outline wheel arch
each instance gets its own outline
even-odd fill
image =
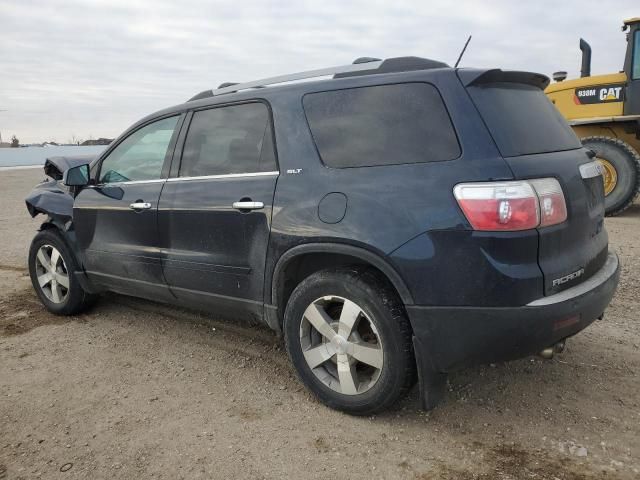
[[[65,222],[56,218],[49,217],[46,221],[41,224],[38,231],[54,230],[59,234],[68,247],[70,252],[74,257],[78,269],[72,273],[78,280],[85,291],[89,293],[97,293],[102,290],[97,288],[86,275],[84,264],[84,257],[79,254],[75,232],[70,221]]]
[[[399,273],[385,260],[380,255],[360,247],[337,243],[310,243],[296,246],[286,251],[278,260],[273,271],[269,301],[271,308],[277,310],[277,319],[272,318],[267,323],[279,330],[284,314],[284,308],[291,293],[302,280],[315,272],[328,268],[351,265],[368,266],[380,272],[387,280],[398,296],[405,305],[413,305],[413,296]],[[274,325],[277,321],[278,325]]]
[[[38,230],[40,231],[51,230],[56,230],[67,244],[67,245],[78,262],[80,260],[77,249],[77,242],[75,237],[75,233],[72,227],[72,223],[70,220],[65,222],[61,219],[50,216],[40,226]]]
[[[66,237],[66,229],[64,223],[55,219],[49,218],[41,224],[38,230],[41,231],[53,229],[59,230],[62,235]]]

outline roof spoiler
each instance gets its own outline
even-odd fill
[[[495,83],[518,83],[525,84],[537,87],[543,90],[549,85],[550,80],[547,76],[537,73],[522,71],[504,71],[500,69],[485,70],[475,69],[459,69],[457,73],[461,81],[465,87],[483,85]]]

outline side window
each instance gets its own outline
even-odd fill
[[[632,63],[632,79],[637,80],[635,79],[640,79],[640,30],[636,30],[634,34],[633,58]]]
[[[149,124],[131,134],[116,147],[102,162],[100,173],[100,183],[110,183],[128,181],[153,180],[161,178],[161,173],[169,145],[179,117],[175,116]]]
[[[457,158],[460,154],[460,149],[454,129],[439,92],[434,86],[424,83],[408,83],[355,88],[308,94],[303,97],[303,105],[311,132],[322,160],[328,166],[338,168],[374,166],[449,160]]]
[[[261,102],[213,108],[195,112],[188,130],[183,151],[179,176],[184,177],[263,172],[277,170],[268,108]]]

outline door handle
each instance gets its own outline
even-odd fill
[[[134,210],[147,210],[151,208],[151,203],[145,202],[133,202],[135,203],[131,203],[129,207]]]
[[[243,210],[256,210],[264,208],[264,203],[262,202],[246,201],[237,201],[232,204],[232,205],[234,209]]]

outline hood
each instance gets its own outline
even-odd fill
[[[60,156],[47,158],[44,165],[44,173],[55,180],[61,180],[65,170],[76,166],[90,163],[97,158],[97,155],[83,155],[81,156]]]

